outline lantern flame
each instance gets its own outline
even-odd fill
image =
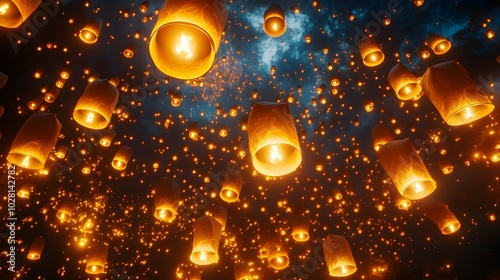
[[[450,230],[450,232],[455,232],[456,230],[454,226],[455,225],[450,225],[448,226]]]
[[[206,261],[207,260],[207,256],[205,251],[202,251],[200,257],[200,261]]]
[[[374,54],[371,55],[371,60],[374,61],[376,61],[377,60],[377,56]]]
[[[166,216],[165,211],[163,208],[160,212],[160,215],[159,215],[161,219],[164,219]]]
[[[342,266],[341,269],[343,274],[346,274],[348,272],[346,268],[344,267],[346,266]]]
[[[88,123],[92,123],[93,121],[94,115],[93,113],[89,113],[87,116],[86,121]]]
[[[6,13],[9,8],[10,7],[8,3],[4,4],[4,5],[0,7],[0,15],[2,15],[6,14]]]
[[[465,118],[469,119],[474,117],[474,115],[471,111],[469,107],[467,107],[466,110],[465,114]]]
[[[418,193],[423,191],[423,189],[421,185],[417,183],[415,186],[415,192]]]
[[[283,258],[279,257],[277,258],[277,262],[282,263],[283,263]]]
[[[283,159],[276,145],[272,145],[271,148],[271,155],[270,153],[271,158],[271,162],[276,163],[278,161],[282,161]]]
[[[27,156],[26,156],[22,163],[22,167],[28,167],[29,163],[29,158],[31,157]]]
[[[189,37],[185,36],[183,33],[181,34],[180,43],[176,45],[176,53],[186,58],[187,59],[189,59],[193,57],[193,55],[190,48],[189,41],[192,40],[192,37]]]
[[[278,30],[278,27],[277,23],[274,23],[273,26],[273,28],[275,31]]]

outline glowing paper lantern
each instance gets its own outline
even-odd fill
[[[425,41],[425,45],[429,46],[433,51],[436,55],[441,55],[447,52],[451,48],[452,44],[447,39],[440,35],[436,34],[429,34]]]
[[[70,221],[72,213],[76,205],[75,202],[71,201],[66,201],[60,206],[56,214],[56,216],[61,222],[65,222]]]
[[[414,5],[418,7],[423,5],[424,4],[424,0],[413,0],[413,3],[416,4]]]
[[[418,79],[414,76],[412,72],[403,65],[398,62],[391,70],[388,75],[388,79],[389,83],[396,93],[397,97],[402,100],[407,100],[411,99],[420,94],[422,90],[421,86],[419,84]]]
[[[117,170],[122,170],[126,169],[127,164],[131,157],[132,153],[132,148],[127,146],[121,146],[114,156],[112,163],[113,168]]]
[[[237,263],[235,264],[234,265],[235,276],[235,280],[253,280],[253,277],[251,272],[248,266],[244,263]]]
[[[372,112],[374,108],[374,104],[375,105],[373,101],[369,100],[364,100],[363,102],[363,106],[366,112]]]
[[[65,156],[68,150],[68,147],[64,145],[60,145],[56,153],[55,154],[56,157],[60,159],[63,159]]]
[[[218,253],[218,249],[221,235],[221,224],[216,220],[212,217],[208,216],[204,216],[197,219],[194,226],[193,248],[191,253],[190,260],[194,263],[198,265],[207,265],[212,264],[218,262],[219,257]]]
[[[98,130],[104,128],[108,125],[118,100],[119,95],[118,90],[112,82],[115,81],[104,80],[96,80],[88,84],[84,92],[77,103],[73,113],[73,119],[81,125],[85,127]]]
[[[361,55],[364,65],[371,67],[377,66],[378,65],[382,63],[385,57],[383,53],[380,49],[379,46],[373,37],[365,36],[365,37],[359,40],[359,47]]]
[[[434,105],[446,123],[452,126],[457,126],[470,123],[483,117],[493,112],[494,106],[489,99],[472,80],[467,74],[465,69],[458,62],[449,61],[432,66],[427,69],[422,79],[421,83],[425,93]]]
[[[131,44],[127,45],[123,52],[123,55],[127,58],[132,58],[134,56],[137,45],[136,43],[129,43]]]
[[[269,176],[280,176],[285,175],[295,170],[300,164],[302,160],[302,156],[295,126],[290,110],[287,104],[271,103],[257,103],[252,107],[248,121],[248,128],[249,146],[252,157],[253,166],[259,173]]]
[[[272,37],[278,37],[284,34],[286,27],[285,14],[283,10],[280,6],[276,4],[272,4],[264,13],[264,21],[263,28],[266,34]]]
[[[428,59],[430,57],[430,53],[426,48],[422,47],[418,47],[416,50],[416,51],[418,55],[421,59]]]
[[[58,96],[60,91],[59,90],[55,88],[51,88],[45,93],[44,98],[45,102],[49,103],[53,103]]]
[[[452,173],[453,169],[453,165],[446,159],[441,159],[439,160],[438,161],[438,165],[441,170],[442,170],[443,174],[448,174]]]
[[[148,1],[144,1],[144,3],[143,1],[140,7],[140,12],[143,13],[147,13],[149,7],[149,3]]]
[[[290,261],[288,255],[288,250],[285,248],[283,243],[277,239],[275,240],[271,240],[268,245],[268,252],[267,256],[268,260],[268,263],[270,267],[276,270],[280,270],[284,269],[288,266]]]
[[[221,231],[224,231],[227,221],[227,211],[224,207],[220,206],[218,206],[214,208],[212,212],[212,216],[221,226]]]
[[[171,178],[163,177],[158,180],[155,185],[155,189],[154,200],[155,209],[154,216],[161,221],[172,222],[175,218],[177,214],[177,210],[180,202],[181,197],[180,192],[180,188],[175,179]]]
[[[330,276],[338,277],[342,277],[350,275],[356,272],[357,268],[349,245],[345,237],[337,235],[329,234],[323,241],[323,249],[326,263],[329,271]]]
[[[104,147],[109,147],[111,144],[116,135],[116,131],[112,130],[108,131],[110,132],[105,133],[101,139],[100,140],[100,145],[102,145]]]
[[[88,44],[92,44],[96,43],[100,34],[102,28],[103,22],[102,20],[97,18],[92,18],[94,19],[89,20],[82,30],[80,31],[79,36],[82,41]]]
[[[32,188],[34,187],[30,184],[24,184],[24,186],[23,184],[17,193],[17,196],[21,198],[28,198]]]
[[[401,195],[409,199],[414,200],[422,199],[431,193],[436,189],[436,183],[428,172],[422,160],[410,140],[407,137],[406,139],[393,141],[381,146],[377,154],[380,163],[391,179]]]
[[[309,230],[310,220],[306,217],[302,216],[301,216],[294,217],[293,222],[292,236],[295,241],[300,242],[304,242],[308,240],[309,240]]]
[[[238,200],[241,189],[242,188],[243,180],[241,173],[239,173],[236,175],[231,175],[230,173],[226,173],[224,177],[224,180],[222,184],[222,188],[220,192],[220,196],[224,201],[229,202],[235,202]]]
[[[7,161],[20,167],[31,169],[40,169],[44,167],[45,163],[59,136],[62,125],[58,120],[55,114],[47,113],[35,113],[28,118],[16,136],[12,144],[11,148],[7,157]]]
[[[443,235],[447,235],[456,232],[461,226],[460,222],[456,219],[455,215],[451,212],[446,204],[440,201],[429,203],[421,206],[420,209],[424,214],[426,216],[437,225]]]
[[[4,87],[8,80],[8,76],[5,74],[1,72],[0,73],[0,89]]]
[[[197,122],[191,122],[189,125],[188,130],[188,134],[190,139],[195,140],[197,140],[199,135],[199,130]]]
[[[227,9],[227,5],[225,0],[170,0],[166,1],[159,15],[158,20],[152,31],[149,47],[150,56],[157,68],[164,73],[170,76],[181,79],[192,79],[197,78],[203,75],[212,67],[220,42],[228,14]]]
[[[35,11],[42,1],[40,0],[6,0],[0,2],[0,26],[8,28],[17,28]]]
[[[33,240],[28,251],[28,255],[27,258],[31,260],[36,260],[40,259],[42,253],[44,248],[44,243],[45,245],[44,239],[41,237],[37,237],[33,239]]]
[[[380,147],[387,143],[391,142],[395,140],[392,134],[388,128],[382,124],[379,123],[372,129],[371,133],[373,145],[375,151],[379,151]]]
[[[88,255],[86,261],[86,270],[85,268],[86,273],[91,274],[99,274],[104,273],[104,270],[107,258],[108,250],[108,246],[104,244],[95,244],[89,248]]]

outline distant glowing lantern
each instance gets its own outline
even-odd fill
[[[30,110],[34,110],[38,108],[43,102],[44,101],[42,97],[29,101],[28,106]]]
[[[444,174],[448,174],[452,173],[453,169],[453,166],[448,160],[443,158],[443,159],[438,160],[438,165],[441,170],[443,173]]]
[[[100,34],[102,28],[103,22],[102,20],[97,18],[92,18],[94,19],[89,20],[82,30],[80,30],[79,36],[82,41],[88,44],[92,44],[96,43]]]
[[[108,246],[105,244],[100,243],[94,245],[89,248],[88,255],[86,261],[86,270],[85,268],[86,273],[91,274],[100,274],[104,273],[104,269],[106,264],[108,251]]]
[[[62,127],[55,114],[47,113],[35,113],[28,118],[17,134],[12,144],[11,148],[7,157],[7,161],[20,167],[28,169],[42,169],[44,166],[49,154],[57,141]]]
[[[27,258],[31,260],[36,260],[40,259],[42,253],[44,248],[44,243],[45,245],[44,239],[41,237],[37,237],[32,240],[28,253]]]
[[[182,99],[180,94],[175,92],[171,92],[170,91],[169,96],[171,99],[171,104],[173,107],[177,107],[180,106]]]
[[[483,117],[491,113],[495,107],[490,100],[472,80],[468,75],[465,69],[458,62],[449,61],[429,67],[422,78],[421,84],[425,92],[440,114],[447,124],[453,126],[457,126],[470,123]]]
[[[416,51],[418,55],[421,59],[428,59],[430,57],[430,53],[426,48],[422,47],[418,47],[416,50]]]
[[[234,266],[234,272],[235,270],[234,279],[237,280],[253,280],[253,277],[249,267],[246,263],[235,263]]]
[[[323,249],[326,263],[329,271],[329,275],[335,277],[344,277],[352,274],[356,272],[357,268],[349,245],[345,237],[337,235],[329,234],[323,241]]]
[[[16,28],[20,26],[38,7],[42,1],[40,0],[5,0],[0,2],[0,26],[8,28]]]
[[[58,90],[60,89],[52,88],[45,93],[44,98],[45,102],[49,103],[53,103],[58,96],[60,91]]]
[[[369,100],[364,100],[363,102],[363,106],[366,112],[372,112],[374,108],[374,104],[375,105],[373,101]]]
[[[220,130],[219,131],[219,135],[222,137],[226,137],[228,134],[228,127],[226,126],[222,126]]]
[[[285,175],[295,170],[300,164],[302,160],[302,155],[294,122],[288,104],[270,103],[257,103],[252,107],[248,121],[248,128],[249,146],[252,157],[253,166],[259,173],[269,176],[280,176]]]
[[[375,151],[379,151],[380,147],[387,143],[391,142],[395,140],[392,134],[388,128],[382,124],[379,123],[372,129],[371,133],[373,145]]]
[[[149,7],[149,3],[148,1],[144,1],[140,6],[140,12],[143,13],[147,13]]]
[[[414,5],[418,7],[423,5],[424,4],[424,0],[413,0]]]
[[[75,202],[71,201],[66,201],[60,206],[56,214],[56,216],[61,222],[65,222],[70,221],[71,217],[71,216],[76,205]]]
[[[102,137],[99,142],[101,146],[105,147],[109,147],[111,144],[116,135],[116,131],[115,130],[111,130],[107,132],[102,136]]]
[[[127,45],[123,52],[123,55],[127,58],[132,58],[134,56],[137,45],[136,43],[131,43]]]
[[[222,184],[222,188],[220,192],[220,196],[224,201],[229,202],[235,202],[238,200],[239,196],[243,183],[243,178],[241,174],[239,173],[236,175],[231,175],[230,173],[226,173],[224,177],[224,180]]]
[[[224,231],[227,223],[227,211],[224,207],[220,206],[216,206],[212,211],[212,216],[221,226],[221,231]]]
[[[440,201],[435,201],[423,205],[419,208],[424,214],[426,216],[437,225],[443,235],[451,234],[457,231],[461,226],[460,222],[456,219],[455,215],[451,212],[446,204]]]
[[[285,247],[283,243],[277,239],[275,240],[270,240],[268,244],[268,252],[267,257],[269,266],[274,269],[276,270],[280,270],[284,269],[288,266],[290,261],[288,255],[288,251]]]
[[[309,240],[309,229],[310,221],[307,217],[301,216],[297,216],[293,218],[292,236],[295,241],[300,242],[304,242],[308,240]]]
[[[57,152],[55,154],[56,157],[60,159],[63,159],[65,157],[68,150],[68,147],[64,145],[61,145],[57,150]]]
[[[418,79],[414,76],[412,72],[403,65],[398,62],[391,70],[388,75],[388,79],[389,83],[396,93],[397,97],[402,100],[407,100],[411,99],[420,94],[422,90],[421,86],[419,84]]]
[[[422,199],[432,193],[436,188],[436,183],[430,175],[427,169],[417,151],[412,144],[410,140],[407,137],[406,139],[393,141],[381,146],[377,154],[380,163],[391,179],[401,195],[409,199],[414,200]]]
[[[222,227],[220,223],[212,217],[208,216],[204,216],[197,219],[194,226],[193,248],[191,254],[190,259],[194,264],[201,265],[207,265],[212,264],[218,262],[219,258],[218,249],[220,241],[221,235],[221,231]]]
[[[371,67],[377,66],[378,65],[382,63],[385,57],[383,53],[380,49],[379,46],[373,37],[372,37],[367,36],[359,40],[359,47],[361,55],[364,65]]]
[[[195,140],[197,140],[199,135],[199,130],[197,122],[191,122],[189,125],[188,130],[188,134],[190,139]]]
[[[112,163],[113,168],[117,170],[122,170],[126,169],[126,167],[132,155],[132,148],[127,146],[121,146],[114,156]]]
[[[220,42],[228,14],[226,0],[170,0],[166,1],[159,15],[158,20],[152,31],[149,47],[150,56],[157,68],[164,73],[170,76],[181,79],[192,79],[197,78],[203,75],[212,67]]]
[[[154,190],[155,188],[154,200],[155,210],[154,215],[157,219],[161,221],[172,222],[175,218],[177,214],[177,210],[179,206],[181,197],[180,192],[180,188],[175,179],[171,178],[163,177],[158,180],[155,185]]]
[[[273,4],[264,12],[264,21],[263,28],[266,34],[272,37],[278,37],[284,34],[286,27],[285,14],[282,8],[277,4]]]
[[[111,80],[96,80],[88,84],[84,92],[77,103],[73,113],[73,119],[81,125],[85,127],[98,130],[106,127],[109,123],[115,107],[117,103],[119,95],[118,90]]]
[[[60,76],[61,78],[66,80],[70,77],[71,71],[69,70],[63,70],[62,72],[61,70]]]
[[[33,187],[31,184],[27,183],[27,184],[22,185],[18,192],[17,191],[17,196],[20,198],[28,198],[31,191]]]
[[[4,87],[8,80],[8,75],[4,74],[5,73],[0,72],[0,89]]]
[[[429,34],[425,41],[425,45],[429,46],[433,51],[436,55],[441,55],[445,53],[450,49],[452,45],[451,42],[442,36],[437,34]]]

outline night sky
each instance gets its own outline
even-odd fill
[[[500,68],[500,2],[493,0],[442,1],[428,0],[419,8],[411,1],[275,1],[285,10],[287,29],[281,37],[269,37],[263,30],[263,15],[271,2],[260,0],[235,0],[227,2],[228,14],[225,30],[212,68],[201,78],[186,81],[165,75],[155,67],[148,50],[150,36],[164,2],[151,0],[146,14],[139,11],[142,1],[95,1],[61,0],[48,16],[40,6],[18,29],[0,28],[0,72],[9,76],[6,85],[0,89],[0,104],[5,110],[0,119],[1,215],[5,221],[0,227],[0,279],[188,279],[202,270],[202,279],[234,279],[234,263],[242,263],[261,279],[331,279],[326,263],[314,253],[328,234],[342,235],[348,240],[358,271],[345,279],[500,279],[500,165],[484,154],[485,146],[500,144],[499,108]],[[392,67],[400,62],[420,78],[429,66],[448,61],[458,61],[470,77],[497,107],[490,115],[464,126],[448,126],[425,94],[418,100],[400,101],[386,79]],[[253,104],[259,102],[288,102],[300,140],[302,163],[294,172],[280,177],[267,177],[254,170],[248,145],[248,133],[243,128]],[[7,187],[9,164],[6,159],[16,134],[31,114],[44,111],[56,114],[63,127],[59,138],[42,171],[16,167],[15,187],[32,186],[29,198],[16,197],[15,273],[8,271]],[[438,187],[432,194],[401,211],[395,203],[397,190],[377,159],[370,132],[377,123],[385,124],[397,139],[410,138]],[[99,131],[88,130],[73,119],[73,110],[90,77],[119,78],[120,96],[109,126]],[[190,260],[195,220],[211,212],[219,205],[227,210],[228,220],[219,245],[219,263],[196,267]],[[153,186],[160,177],[174,177],[182,190],[179,214],[171,224],[154,218]],[[224,202],[207,184],[221,181],[229,165],[241,167],[244,183],[237,203]],[[280,238],[289,250],[290,266],[277,272],[259,254],[260,240],[270,235]],[[446,236],[420,209],[437,200],[445,203],[461,223],[461,229]],[[373,35],[386,57],[382,64],[374,67],[364,66],[358,49],[356,36],[363,32]],[[109,246],[105,272],[96,276],[85,273],[85,262],[89,246],[103,242]],[[431,33],[440,34],[453,44],[447,53],[421,60],[416,51]],[[104,23],[96,44],[84,44],[78,34],[90,18],[101,18]],[[71,72],[54,103],[43,102],[33,111],[27,104],[44,96],[44,91],[55,87],[63,70]],[[310,219],[310,240],[300,244],[291,238],[293,220],[302,214]],[[133,147],[132,157],[124,171],[115,170],[110,163],[120,146]],[[29,246],[35,237],[43,237],[45,244],[40,260],[27,260]],[[55,214],[66,200],[77,203],[70,222],[60,222]],[[100,137],[111,130],[117,134],[109,148],[99,145]],[[446,159],[454,166],[453,172],[445,175],[437,165],[440,159]],[[137,45],[133,58],[126,58],[122,52],[131,42]],[[190,139],[187,129],[195,122],[199,129],[199,139]],[[61,145],[70,148],[64,159],[57,159],[54,153]],[[171,101],[175,93],[183,98],[179,107],[172,106]],[[430,140],[431,131],[441,133],[438,143]],[[373,101],[374,111],[365,111],[365,101]],[[335,188],[343,195],[338,201],[332,196]],[[339,78],[340,85],[332,86],[331,78]],[[89,218],[95,226],[83,228]],[[81,173],[87,165],[91,174]],[[226,128],[228,136],[219,135]],[[382,16],[391,20],[385,25]]]

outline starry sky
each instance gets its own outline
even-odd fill
[[[1,217],[7,218],[8,153],[15,136],[29,116],[40,111],[54,113],[63,126],[54,150],[66,145],[70,152],[63,160],[51,153],[43,170],[16,169],[16,188],[31,185],[29,198],[16,197],[16,273],[7,271],[8,227],[0,224],[0,279],[188,279],[201,271],[203,279],[234,279],[234,263],[247,264],[260,279],[330,279],[326,263],[313,253],[327,234],[346,236],[358,269],[349,279],[500,279],[499,205],[500,200],[499,165],[483,154],[484,143],[500,143],[497,108],[491,114],[468,125],[448,126],[426,95],[417,100],[400,101],[386,79],[391,68],[399,62],[421,77],[429,66],[448,61],[459,61],[470,77],[497,107],[500,84],[500,4],[495,0],[426,1],[419,8],[410,0],[370,1],[274,1],[285,10],[287,29],[281,37],[269,37],[263,30],[263,15],[271,2],[260,0],[232,0],[227,3],[228,17],[213,67],[202,77],[187,82],[161,73],[152,61],[148,49],[150,36],[164,2],[151,0],[145,14],[139,10],[142,1],[95,1],[60,0],[48,16],[40,6],[18,29],[0,28],[0,71],[8,76],[7,84],[0,90],[0,104],[5,109],[0,119]],[[267,177],[253,169],[245,124],[253,104],[259,102],[288,102],[300,140],[302,163],[293,173],[278,177]],[[389,128],[396,139],[410,139],[437,184],[437,190],[405,211],[397,208],[395,201],[397,190],[378,161],[371,141],[371,130],[379,122]],[[73,109],[91,77],[119,79],[120,96],[109,126],[99,132],[84,128],[73,119]],[[229,217],[219,246],[219,263],[199,267],[190,262],[195,219],[211,213],[218,205],[226,209]],[[160,177],[174,177],[181,188],[180,215],[170,224],[154,219],[153,185]],[[240,167],[244,182],[238,202],[226,203],[206,185],[220,180],[231,163]],[[290,266],[277,272],[259,257],[259,241],[269,234],[280,238],[289,250]],[[446,203],[462,225],[457,232],[445,236],[419,209],[434,200]],[[362,33],[372,34],[386,57],[377,67],[364,66],[355,37]],[[89,246],[102,242],[109,246],[105,273],[95,276],[85,273],[85,261]],[[430,33],[440,34],[453,44],[446,54],[421,59],[416,51]],[[291,239],[292,223],[299,214],[310,218],[310,240],[302,244]],[[91,17],[104,21],[97,43],[84,44],[77,35]],[[27,104],[44,96],[46,90],[55,87],[62,71],[70,71],[55,101],[30,109]],[[124,171],[115,170],[111,165],[114,154],[121,145],[133,147],[132,157]],[[40,261],[27,260],[27,253],[32,239],[42,236],[46,242]],[[56,219],[57,208],[69,200],[77,203],[69,223]],[[109,148],[101,146],[98,139],[111,130],[117,134]],[[445,175],[436,164],[445,157],[454,167],[453,172]],[[190,139],[187,128],[195,122],[200,130],[198,140]],[[137,44],[133,58],[126,58],[122,51],[131,43]],[[181,105],[171,106],[172,93],[181,96]],[[442,135],[437,143],[430,140],[430,130]],[[339,189],[342,199],[332,199],[333,189]],[[374,103],[373,111],[364,110],[366,100]],[[96,224],[88,230],[83,226],[89,218]],[[338,87],[331,84],[332,78],[340,79]],[[81,173],[87,165],[91,174]],[[220,130],[227,130],[227,136],[220,136]]]

